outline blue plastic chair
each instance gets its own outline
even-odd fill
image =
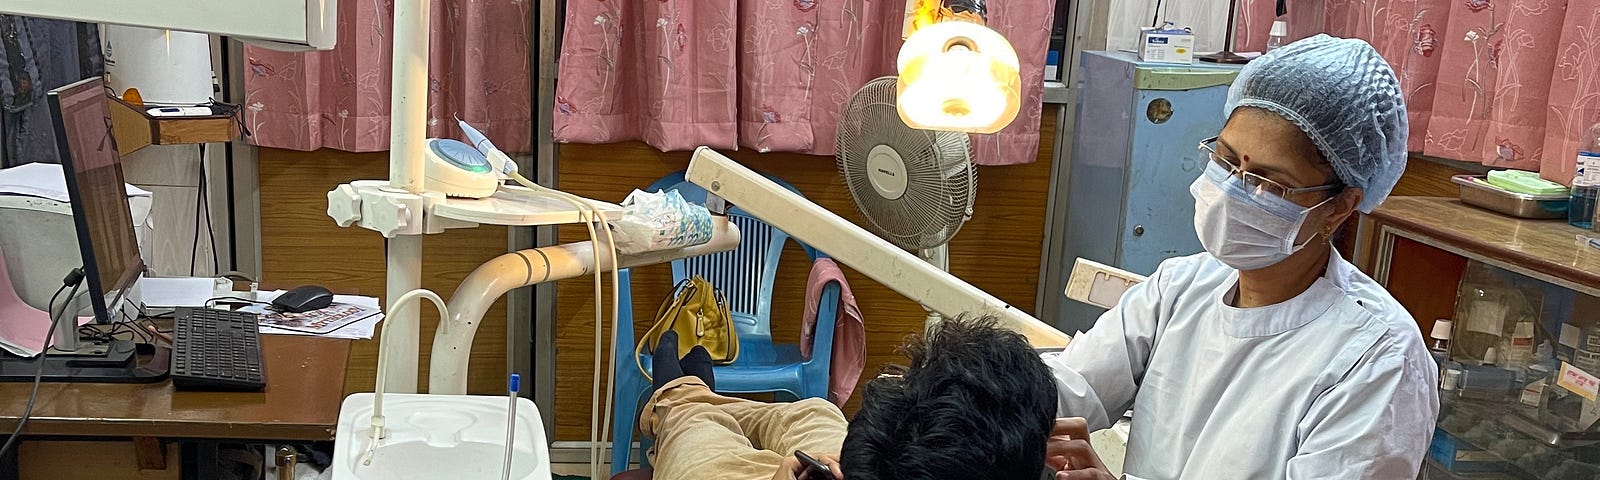
[[[740,245],[731,251],[672,261],[673,284],[696,273],[724,292],[737,331],[740,350],[734,364],[714,367],[718,393],[776,393],[780,400],[828,397],[830,366],[840,291],[837,281],[826,285],[821,296],[811,359],[802,358],[797,344],[773,344],[770,331],[773,284],[780,257],[789,235],[734,207],[729,214],[730,220],[740,229]],[[620,292],[617,325],[617,345],[628,350],[612,353],[618,356],[615,372],[614,426],[611,464],[613,476],[627,469],[641,404],[649,398],[651,386],[632,359],[635,343],[630,270],[620,270],[617,281]],[[656,180],[646,191],[676,190],[690,203],[703,205],[706,194],[700,187],[686,181],[681,171]],[[824,255],[803,243],[799,244],[813,262]],[[648,351],[639,359],[646,369],[653,365]],[[641,452],[647,451],[651,443],[641,437]],[[799,191],[780,180],[772,179],[789,190]],[[641,466],[649,463],[641,453]],[[653,312],[656,306],[650,304],[647,309]]]

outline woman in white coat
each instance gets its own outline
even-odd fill
[[[1208,166],[1190,189],[1196,203],[1195,227],[1206,253],[1164,261],[1147,282],[1132,289],[1087,332],[1075,338],[1065,351],[1045,357],[1056,378],[1062,418],[1053,433],[1048,462],[1060,479],[1111,479],[1086,439],[1088,431],[1105,427],[1131,409],[1132,427],[1123,469],[1128,479],[1415,478],[1431,437],[1438,406],[1436,371],[1413,317],[1381,287],[1339,256],[1328,239],[1355,211],[1370,212],[1389,194],[1405,167],[1408,122],[1402,94],[1390,66],[1365,42],[1319,35],[1275,50],[1246,66],[1232,86],[1226,106],[1228,121],[1218,137],[1199,146]]]

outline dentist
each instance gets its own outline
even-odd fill
[[[1133,422],[1124,465],[1127,478],[1154,479],[1416,478],[1429,442],[1438,408],[1435,369],[1414,319],[1385,289],[1339,256],[1328,239],[1355,211],[1370,212],[1387,197],[1405,168],[1408,124],[1402,91],[1390,66],[1366,42],[1320,35],[1282,47],[1250,63],[1232,85],[1226,105],[1228,120],[1219,136],[1199,145],[1207,164],[1190,189],[1196,205],[1195,227],[1206,253],[1164,261],[1145,283],[1132,289],[1086,333],[1075,338],[1064,352],[1045,356],[1059,392],[1059,417],[1048,452],[1047,463],[1061,479],[1112,479],[1087,441],[1088,431],[1106,428],[1131,409]]]

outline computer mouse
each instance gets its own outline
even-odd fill
[[[325,308],[331,305],[333,298],[332,292],[322,286],[308,285],[294,288],[280,295],[271,302],[277,309],[293,313],[300,313]]]

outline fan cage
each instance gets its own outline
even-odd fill
[[[895,102],[897,93],[894,77],[882,77],[869,82],[851,97],[842,113],[837,134],[837,166],[854,201],[874,232],[899,247],[914,250],[928,249],[947,243],[971,216],[976,184],[976,169],[970,160],[972,155],[970,141],[965,133],[914,129],[907,126],[899,116]],[[888,146],[898,153],[906,168],[906,186],[904,194],[892,199],[880,194],[872,184],[867,160],[870,150],[879,145]]]

